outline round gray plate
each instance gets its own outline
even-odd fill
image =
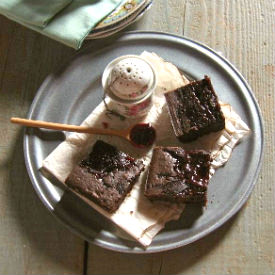
[[[260,111],[256,101],[247,83],[237,70],[225,59],[207,47],[191,40],[169,34],[152,32],[132,32],[110,38],[103,41],[93,41],[92,45],[79,52],[59,71],[48,76],[40,88],[31,107],[28,118],[63,123],[80,124],[101,100],[102,95],[101,80],[101,75],[105,66],[113,59],[121,55],[130,54],[139,54],[144,50],[156,53],[165,59],[172,62],[189,76],[195,79],[201,79],[206,74],[210,76],[220,99],[224,102],[230,103],[251,129],[251,134],[242,141],[234,150],[232,156],[226,166],[218,170],[210,182],[208,197],[209,201],[207,208],[203,209],[193,206],[188,206],[179,220],[168,223],[165,229],[157,235],[150,247],[145,250],[140,247],[136,242],[122,238],[118,229],[107,220],[71,193],[63,189],[61,185],[57,182],[47,180],[40,172],[42,161],[64,138],[63,133],[39,129],[27,129],[24,138],[24,148],[26,165],[35,190],[46,207],[67,226],[87,240],[106,248],[122,252],[145,253],[157,252],[183,246],[196,240],[216,229],[236,213],[246,201],[256,181],[261,162],[263,146],[263,127]]]

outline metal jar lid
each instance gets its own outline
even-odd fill
[[[156,75],[154,70],[150,63],[144,59],[139,56],[135,55],[126,55],[117,58],[110,62],[106,67],[103,73],[102,78],[102,84],[105,94],[107,95],[115,101],[121,103],[128,105],[141,100],[151,94],[154,90],[156,86]]]

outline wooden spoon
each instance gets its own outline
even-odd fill
[[[141,148],[149,146],[153,144],[155,139],[156,135],[155,129],[149,124],[141,123],[133,126],[127,129],[119,130],[111,129],[95,128],[84,126],[80,126],[65,124],[49,122],[37,120],[24,119],[15,117],[13,117],[9,120],[13,123],[22,125],[30,127],[35,127],[49,129],[54,130],[74,132],[83,133],[105,135],[109,135],[118,136],[125,139],[129,141],[134,145]]]

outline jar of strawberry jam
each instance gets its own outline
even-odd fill
[[[126,117],[131,118],[141,117],[147,114],[152,105],[152,99],[153,93],[156,87],[156,74],[151,64],[141,57],[134,55],[126,55],[115,59],[107,65],[103,73],[102,79],[102,83],[105,94],[113,102],[117,112]]]

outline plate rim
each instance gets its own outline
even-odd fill
[[[104,25],[100,27],[98,27],[99,25],[100,24],[106,20],[109,16],[117,10],[121,9],[124,5],[128,4],[127,1],[129,0],[125,0],[125,2],[122,1],[112,12],[101,20],[96,26],[94,30],[100,31],[105,29],[105,28],[107,29],[114,25],[118,24],[119,22],[124,20],[129,16],[139,11],[139,9],[141,9],[144,4],[145,6],[147,0],[141,0],[141,2],[135,6],[134,6],[133,10],[127,11],[126,12],[124,15],[119,17],[115,20]],[[91,32],[92,34],[92,31]]]
[[[260,108],[255,96],[250,86],[243,76],[231,62],[214,50],[203,43],[197,41],[183,36],[166,32],[154,31],[129,31],[131,32],[126,32],[115,35],[109,39],[122,41],[137,35],[158,35],[160,39],[167,37],[179,40],[183,40],[195,45],[203,48],[213,54],[233,70],[233,71],[246,88],[257,112],[257,116],[259,124],[261,140],[261,143],[259,147],[260,152],[256,169],[248,189],[227,213],[219,220],[204,230],[186,240],[182,240],[176,243],[167,246],[163,246],[154,250],[142,249],[135,250],[128,247],[127,248],[113,247],[100,242],[96,239],[92,241],[87,239],[87,237],[76,229],[72,224],[65,221],[58,214],[58,212],[53,213],[52,208],[53,208],[43,194],[42,194],[34,174],[32,171],[33,167],[31,165],[30,156],[28,153],[29,143],[28,145],[29,137],[27,133],[27,129],[24,130],[23,147],[25,164],[29,177],[38,197],[55,218],[63,224],[70,230],[80,236],[85,240],[106,249],[118,252],[137,254],[151,254],[175,249],[192,243],[204,237],[217,229],[224,224],[239,211],[248,199],[252,192],[258,179],[259,174],[263,163],[264,145],[264,123]],[[26,118],[31,119],[37,103],[42,96],[44,87],[50,82],[54,75],[54,71],[47,76],[41,84],[36,93]],[[78,55],[90,48],[93,48],[94,45],[87,45],[87,46],[78,51],[63,62],[57,69],[57,70],[65,66]],[[103,42],[103,47],[105,47],[104,40]]]
[[[97,32],[91,33],[84,39],[87,40],[92,40],[106,38],[113,35],[118,32],[128,27],[142,18],[147,11],[151,8],[153,0],[150,1],[136,12],[126,18],[120,22],[120,24],[114,27],[104,30],[100,31],[102,32]]]
[[[91,34],[99,32],[107,29],[107,30],[114,27],[115,25],[119,25],[121,22],[126,20],[126,19],[134,14],[140,12],[138,11],[142,9],[142,7],[146,5],[146,2],[149,0],[143,0],[132,9],[134,10],[127,11],[123,16],[119,17],[115,20],[104,25],[100,27],[98,27],[98,25],[105,21],[110,15],[118,9],[120,9],[125,5],[127,4],[127,0],[126,1],[125,3],[121,2],[118,7],[114,10],[107,16],[97,24],[94,30],[93,30],[88,34]]]

